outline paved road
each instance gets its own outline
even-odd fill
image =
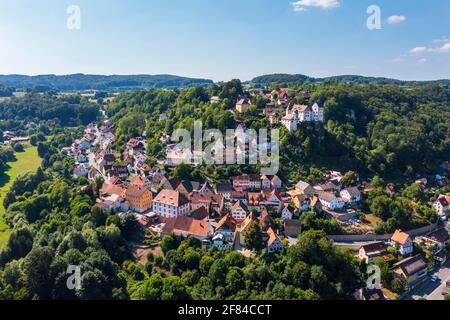
[[[423,284],[418,285],[415,289],[404,298],[404,300],[416,300],[421,298],[425,298],[428,300],[444,300],[444,296],[441,294],[445,286],[445,282],[450,279],[450,260],[448,260],[445,265],[435,272],[429,275],[427,280],[425,280]],[[430,277],[434,275],[438,278],[438,282],[432,282]]]

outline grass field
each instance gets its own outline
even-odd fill
[[[8,168],[6,171],[0,173],[0,250],[5,245],[9,237],[10,233],[9,227],[4,223],[3,218],[5,211],[3,207],[3,200],[6,194],[10,188],[13,182],[16,178],[20,174],[32,171],[36,171],[41,164],[41,160],[38,155],[37,148],[29,145],[25,145],[25,151],[20,153],[15,153],[16,161],[11,162],[7,162]]]

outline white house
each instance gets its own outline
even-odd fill
[[[361,198],[361,194],[357,187],[350,187],[340,191],[340,194],[343,199],[347,202],[353,204],[360,202]]]
[[[340,198],[336,197],[334,193],[330,192],[321,192],[319,195],[319,201],[321,202],[322,206],[326,207],[331,210],[338,210],[342,209],[345,205],[345,203],[342,198]]]
[[[246,205],[240,200],[239,200],[232,206],[231,210],[231,214],[234,219],[239,220],[244,220],[247,216],[248,210]]]
[[[179,216],[186,216],[190,213],[189,209],[190,205],[188,201],[182,194],[177,191],[164,189],[153,199],[153,211],[158,215],[164,217],[171,218]]]
[[[283,201],[281,196],[279,192],[275,189],[270,192],[263,192],[263,200],[260,205],[263,205],[270,206],[275,208],[277,212],[281,211],[283,205]]]
[[[271,181],[266,175],[262,175],[264,176],[261,176],[261,185],[262,189],[270,189],[271,185]]]
[[[413,243],[412,239],[409,234],[405,233],[400,230],[396,230],[392,236],[390,240],[390,245],[396,249],[402,255],[407,255],[412,253],[413,251]]]
[[[216,227],[215,234],[215,236],[219,234],[223,235],[223,240],[227,242],[232,241],[233,241],[237,225],[237,221],[230,214],[226,214],[219,222]]]
[[[291,110],[288,106],[286,111],[286,115],[281,120],[282,124],[290,131],[296,131],[298,128],[298,124],[304,122],[324,122],[324,110],[316,102],[312,107],[305,105],[294,105]]]
[[[292,211],[290,210],[288,205],[286,205],[283,209],[281,213],[281,220],[283,221],[287,220],[291,220],[293,215]]]
[[[176,149],[168,149],[166,153],[166,164],[170,166],[176,166],[179,164],[184,163],[194,165],[196,166],[200,164],[200,159],[194,154],[190,148],[187,148],[182,150]]]
[[[271,180],[271,182],[272,188],[277,189],[281,189],[282,187],[282,182],[280,178],[276,175],[274,175]]]
[[[231,193],[233,190],[233,186],[228,182],[218,182],[216,185],[216,193],[222,196],[224,199],[229,200],[231,199]]]
[[[280,252],[284,251],[285,248],[277,234],[274,232],[272,228],[269,228],[267,231],[267,236],[268,234],[269,238],[267,242],[267,251],[270,253],[276,252]]]
[[[440,215],[438,216],[444,217],[450,215],[450,196],[443,195],[439,195],[438,199],[433,203],[432,208]]]

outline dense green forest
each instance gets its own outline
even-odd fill
[[[36,76],[16,75],[0,75],[0,84],[17,88],[18,89],[34,89],[39,88],[48,90],[52,89],[59,90],[115,90],[149,88],[168,88],[185,87],[193,85],[201,85],[212,84],[212,80],[202,79],[198,79],[168,75],[110,75],[112,76],[98,75],[72,74],[74,75],[40,75]]]
[[[0,97],[8,97],[12,96],[15,90],[14,88],[8,87],[0,84]]]
[[[381,77],[370,77],[355,75],[344,75],[320,78],[315,78],[300,74],[269,74],[256,77],[251,80],[252,83],[260,85],[263,84],[267,85],[273,83],[283,83],[306,82],[311,82],[338,81],[338,82],[342,81],[354,83],[371,84],[380,84],[403,85],[416,85],[439,84],[448,85],[450,84],[450,80],[446,79],[429,81],[409,81],[399,80]]]
[[[85,125],[95,120],[99,114],[98,107],[90,103],[79,95],[74,95],[59,97],[48,94],[29,93],[22,97],[9,99],[0,103],[0,130],[12,130],[14,131],[28,127],[33,123],[37,125],[45,123],[49,120],[53,125],[66,126],[72,126]]]

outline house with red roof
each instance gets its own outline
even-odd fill
[[[446,217],[450,215],[450,195],[439,195],[439,196],[435,202],[433,203],[432,208],[437,212],[439,216],[444,217]]]
[[[213,228],[209,222],[204,220],[198,220],[191,217],[183,216],[178,216],[174,218],[164,218],[164,225],[162,229],[162,235],[169,234],[173,234],[179,236],[186,237],[190,236],[195,238],[199,240],[204,240],[210,238],[213,234]]]
[[[284,246],[279,237],[274,231],[271,227],[267,231],[268,238],[267,243],[267,252],[270,253],[277,252],[281,252],[285,250]]]
[[[240,200],[239,199],[231,208],[231,214],[234,219],[239,220],[243,220],[247,217],[248,211],[249,211],[247,206]]]
[[[390,245],[396,249],[402,255],[407,255],[412,253],[413,251],[413,243],[412,239],[410,235],[400,230],[396,230],[390,239]]]
[[[171,218],[179,216],[187,216],[190,211],[190,205],[188,201],[180,192],[172,190],[164,189],[153,199],[153,211],[158,215],[162,217]]]

